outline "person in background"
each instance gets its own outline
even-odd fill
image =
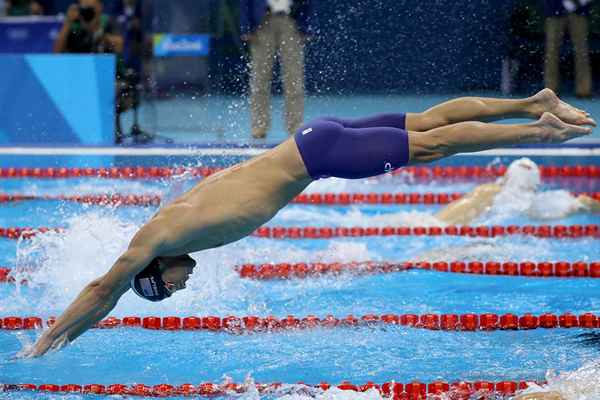
[[[546,41],[545,68],[545,86],[557,92],[560,88],[559,64],[560,50],[566,28],[568,27],[575,54],[575,92],[578,97],[592,97],[592,79],[588,43],[588,17],[592,0],[544,0]]]
[[[147,143],[153,140],[153,136],[148,134],[141,129],[138,119],[138,110],[140,103],[140,93],[142,89],[142,80],[144,56],[150,54],[152,50],[151,35],[145,35],[142,22],[142,0],[117,0],[113,4],[110,14],[113,21],[119,26],[124,38],[123,53],[124,73],[120,78],[121,85],[119,93],[122,110],[128,110],[133,108],[134,121],[129,134],[135,143]],[[117,143],[121,143],[125,137],[121,134],[117,139]],[[120,120],[117,120],[117,131],[121,132]]]
[[[116,119],[116,136],[115,140],[118,144],[122,138],[120,119],[121,113],[127,109],[130,101],[126,96],[121,96],[125,71],[123,60],[121,56],[123,52],[124,41],[117,25],[107,15],[103,14],[103,5],[102,0],[79,0],[78,4],[72,4],[68,9],[63,26],[54,44],[54,52],[59,53],[115,53],[117,57],[117,64],[116,68],[117,74]]]
[[[575,196],[564,190],[539,191],[541,180],[541,174],[538,166],[531,160],[527,158],[522,158],[512,162],[504,175],[495,182],[480,185],[464,196],[452,202],[442,209],[435,215],[438,220],[453,225],[467,225],[495,205],[500,205],[515,212],[522,212],[537,220],[550,220],[564,218],[572,214],[580,212],[587,212],[600,213],[600,202],[586,195]]]
[[[250,45],[250,101],[252,136],[256,138],[264,138],[270,126],[271,120],[270,104],[272,73],[275,58],[279,52],[282,70],[285,100],[286,129],[291,136],[302,124],[304,109],[304,53],[305,37],[312,32],[311,20],[313,11],[311,0],[240,0],[240,10],[242,39]]]
[[[5,4],[5,8],[1,7],[0,9],[5,10],[7,16],[19,16],[38,15],[42,15],[44,12],[43,7],[37,2],[33,0],[4,0]]]

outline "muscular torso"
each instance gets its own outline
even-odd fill
[[[270,219],[306,187],[312,180],[308,175],[293,139],[289,139],[277,147],[241,164],[236,165],[207,178],[155,215],[153,220],[160,221],[163,228],[167,230],[169,237],[168,241],[160,255],[171,256],[185,254],[219,246],[236,241],[248,235]]]

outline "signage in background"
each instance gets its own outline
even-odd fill
[[[53,44],[62,26],[62,18],[58,17],[11,17],[9,18],[0,18],[0,53],[49,53],[53,51]]]
[[[28,55],[0,55],[0,108],[3,112],[0,121],[0,145],[80,144],[93,145],[108,145],[114,143],[115,99],[115,56],[107,54],[99,55],[74,55],[30,54]]]
[[[208,56],[210,49],[210,36],[207,34],[180,34],[158,33],[153,36],[154,50],[154,56],[159,57],[195,56]]]

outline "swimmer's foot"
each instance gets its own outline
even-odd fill
[[[572,106],[562,100],[550,89],[547,88],[542,90],[532,97],[533,102],[536,115],[541,115],[545,112],[550,112],[563,121],[570,124],[579,125],[585,125],[596,126],[596,122],[591,118],[590,114],[585,111]]]
[[[549,112],[545,112],[533,125],[539,127],[540,129],[538,136],[540,143],[560,143],[579,137],[588,135],[592,133],[592,128],[575,125],[566,123],[556,116]]]

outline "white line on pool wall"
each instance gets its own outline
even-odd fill
[[[0,147],[0,155],[53,156],[243,156],[241,157],[254,156],[262,153],[268,149],[260,148],[227,149],[225,148],[128,148],[106,147],[87,148],[75,147]]]
[[[84,147],[0,147],[0,155],[47,156],[164,156],[218,156],[249,157],[258,155],[269,149],[263,148],[162,148],[158,147],[150,148],[135,148],[101,147],[88,148]],[[569,147],[567,148],[502,148],[474,153],[462,153],[457,156],[544,156],[581,157],[600,156],[600,147],[594,148],[579,148]]]

